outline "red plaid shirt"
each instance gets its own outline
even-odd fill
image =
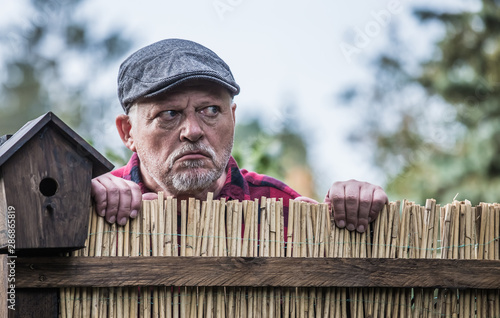
[[[284,220],[285,228],[288,223],[288,213],[289,199],[295,199],[301,195],[282,182],[271,177],[242,169],[239,168],[234,158],[230,157],[227,168],[227,176],[224,185],[219,194],[215,199],[225,198],[228,200],[240,200],[238,201],[259,199],[263,196],[267,198],[283,198],[283,204]],[[139,159],[136,153],[134,153],[126,166],[120,168],[112,172],[113,175],[128,180],[134,181],[140,186],[142,193],[153,192],[146,187],[142,180],[139,167]]]

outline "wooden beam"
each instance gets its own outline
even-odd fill
[[[9,269],[7,263],[7,255],[5,254],[1,254],[0,257],[0,273],[3,273],[0,277],[0,301],[2,305],[0,307],[0,318],[7,318],[8,316],[8,293],[7,295],[9,285],[8,282],[8,277]]]
[[[60,291],[56,288],[48,288],[26,289],[20,288],[16,290],[16,310],[9,312],[10,316],[8,317],[17,318],[33,317],[42,318],[53,318],[58,317],[59,303],[58,295]]]
[[[64,287],[73,286],[78,287],[145,286],[149,285],[182,286],[255,286],[312,287],[415,287],[500,289],[500,261],[487,260],[397,259],[320,258],[266,258],[204,257],[53,257],[47,258],[18,258],[16,269],[16,286],[30,288]]]

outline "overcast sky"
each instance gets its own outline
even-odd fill
[[[86,17],[92,17],[92,28],[94,32],[105,32],[118,25],[122,27],[125,34],[136,40],[130,53],[155,41],[172,37],[188,39],[201,43],[214,51],[228,63],[242,91],[235,99],[238,105],[237,120],[243,121],[256,116],[264,119],[265,128],[272,131],[287,121],[291,115],[296,122],[301,123],[299,129],[304,132],[309,148],[310,161],[316,169],[318,185],[325,191],[331,182],[353,178],[383,185],[385,180],[382,175],[374,174],[369,164],[370,154],[353,150],[345,140],[350,128],[357,120],[356,115],[341,105],[336,97],[341,90],[354,83],[365,83],[372,78],[367,63],[386,45],[388,28],[395,24],[414,47],[415,52],[421,55],[429,54],[429,45],[439,34],[439,30],[419,29],[410,12],[417,1],[380,1],[360,0],[342,1],[226,0],[152,1],[87,0],[78,13]],[[116,92],[117,64],[112,74],[108,75],[95,89]],[[293,115],[287,114],[283,108],[288,101],[294,101],[298,109]],[[453,1],[454,8],[474,3],[470,0],[461,2]],[[111,124],[108,139],[119,140]],[[8,10],[4,10],[2,20],[12,18]],[[115,106],[117,113],[121,110],[116,100]],[[451,4],[452,0],[439,2]],[[428,1],[418,1],[421,5]]]

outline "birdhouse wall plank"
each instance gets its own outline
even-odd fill
[[[7,226],[8,222],[7,217],[7,212],[8,206],[7,206],[5,186],[4,183],[4,179],[2,175],[2,167],[0,167],[0,248],[4,248],[8,246]]]

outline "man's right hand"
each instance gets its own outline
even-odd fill
[[[110,173],[108,173],[92,179],[91,189],[91,193],[96,205],[96,210],[99,215],[105,218],[108,223],[116,223],[120,225],[125,225],[129,218],[136,218],[141,208],[141,199],[150,200],[157,198],[157,194],[153,193],[147,193],[142,196],[140,186],[132,181],[127,180],[114,176]]]

